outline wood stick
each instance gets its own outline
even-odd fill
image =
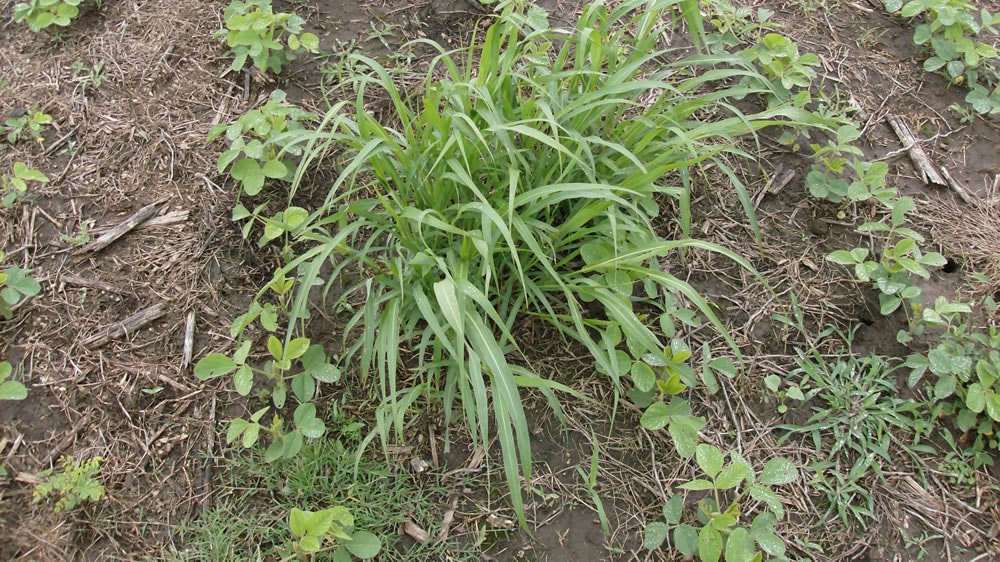
[[[189,214],[189,210],[181,210],[179,211],[171,211],[159,216],[153,217],[138,226],[137,229],[142,230],[153,227],[170,225],[182,223],[188,220]]]
[[[196,316],[195,311],[191,310],[187,315],[185,328],[182,359],[181,364],[181,371],[185,370],[191,364],[193,353],[194,337]]]
[[[145,230],[159,226],[164,226],[182,223],[188,220],[190,212],[186,210],[168,212],[162,215],[152,217],[135,227],[135,230]],[[100,236],[110,231],[112,227],[106,228],[98,228],[91,230],[92,234]]]
[[[973,199],[968,190],[952,177],[950,173],[943,165],[941,168],[941,173],[946,180],[948,186],[957,193],[960,198],[967,204],[973,204]]]
[[[91,243],[77,250],[74,254],[100,251],[151,217],[156,211],[158,206],[167,200],[163,198],[140,209],[124,221],[113,227]]]
[[[926,184],[932,184],[942,186],[948,186],[947,182],[938,172],[935,166],[919,144],[907,125],[900,117],[888,113],[885,118],[906,149],[914,165],[920,173],[923,180]]]
[[[100,347],[112,339],[122,336],[135,331],[139,329],[162,316],[166,311],[166,305],[163,303],[158,303],[140,311],[120,322],[116,323],[101,330],[97,333],[87,338],[82,342],[84,346]]]
[[[74,286],[94,289],[117,294],[125,294],[126,291],[116,286],[100,281],[67,274],[60,276],[63,283]]]

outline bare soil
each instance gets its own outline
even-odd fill
[[[204,142],[210,126],[231,120],[262,102],[274,87],[283,87],[307,107],[322,108],[320,65],[302,60],[280,79],[227,72],[229,58],[213,34],[222,27],[223,2],[148,0],[91,5],[77,22],[54,37],[9,22],[0,29],[0,115],[9,116],[36,107],[55,118],[41,142],[0,143],[0,172],[19,160],[45,172],[53,181],[30,192],[30,203],[0,213],[0,246],[8,264],[32,269],[44,289],[0,326],[0,357],[19,365],[30,393],[24,402],[0,402],[0,463],[13,477],[0,482],[0,560],[115,560],[168,559],[178,523],[192,522],[211,501],[225,421],[246,408],[223,382],[202,384],[182,362],[184,330],[190,316],[195,323],[194,359],[229,346],[229,326],[267,275],[273,256],[246,245],[229,221],[236,190],[215,168],[221,145]],[[745,4],[773,9],[802,51],[821,55],[823,89],[848,97],[860,108],[866,152],[890,163],[893,185],[920,199],[921,227],[954,263],[949,272],[936,272],[925,288],[930,296],[967,291],[982,293],[1000,288],[997,197],[1000,162],[998,122],[982,117],[963,125],[948,106],[962,101],[964,92],[923,71],[904,22],[885,14],[880,5],[860,1],[780,3],[751,0]],[[656,560],[641,546],[644,523],[656,519],[670,484],[691,470],[675,460],[663,436],[640,431],[635,410],[622,403],[613,414],[608,389],[555,338],[537,342],[538,360],[598,401],[567,404],[567,427],[552,421],[541,404],[535,416],[537,475],[528,487],[534,539],[496,522],[511,516],[496,495],[487,503],[484,489],[465,492],[451,532],[473,538],[482,524],[490,530],[484,556],[502,560]],[[780,296],[796,295],[810,326],[861,324],[856,350],[899,355],[895,334],[902,317],[883,318],[844,269],[825,262],[825,254],[858,241],[837,207],[811,198],[804,187],[805,159],[773,143],[764,143],[758,156],[768,178],[779,168],[796,173],[780,195],[767,194],[762,170],[743,171],[758,203],[763,244],[756,250],[748,227],[738,221],[738,201],[706,192],[697,202],[700,237],[743,250]],[[955,487],[938,480],[925,489],[903,464],[877,491],[878,526],[866,533],[834,523],[815,528],[818,498],[804,483],[790,487],[784,536],[823,545],[825,553],[810,552],[814,560],[913,560],[925,549],[923,560],[988,560],[1000,555],[1000,495],[995,471],[976,471],[976,487]],[[761,378],[792,368],[797,337],[771,317],[788,309],[719,257],[694,253],[685,267],[693,284],[722,310],[747,359],[745,378],[725,382],[722,397],[704,396],[698,412],[710,420],[702,436],[757,463],[782,454],[806,467],[813,453],[806,444],[777,442],[775,403],[762,393]],[[308,0],[287,5],[306,17],[326,50],[336,52],[352,41],[377,50],[369,33],[392,23],[397,39],[425,36],[456,45],[480,19],[483,10],[468,0],[354,2]],[[70,513],[53,514],[47,505],[32,502],[33,476],[65,454],[80,458],[104,457],[105,500]],[[950,191],[923,185],[884,119],[888,113],[903,116],[934,160],[977,196],[981,204],[963,204]],[[65,241],[87,223],[93,239],[152,202],[158,217],[99,251]],[[144,326],[103,342],[87,339],[156,304],[164,307],[162,315]],[[585,479],[594,445],[601,453],[597,492],[608,514],[610,533],[603,532]],[[543,2],[560,19],[570,22],[578,1]],[[919,546],[904,542],[899,529],[942,536]],[[472,454],[455,456],[434,471],[482,463]],[[77,62],[90,69],[102,62],[101,85],[86,80]],[[976,271],[992,277],[992,288],[968,284]],[[11,14],[13,2],[0,3],[0,13]]]

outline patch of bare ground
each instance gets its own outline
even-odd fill
[[[212,333],[227,333],[227,323],[247,290],[247,268],[240,263],[240,244],[226,225],[232,194],[215,184],[215,152],[205,144],[208,127],[253,104],[241,87],[219,76],[227,61],[212,35],[219,26],[219,5],[208,2],[153,2],[108,2],[98,9],[90,4],[73,26],[54,35],[30,32],[22,25],[7,25],[0,32],[1,115],[35,107],[53,116],[53,125],[37,145],[28,140],[2,149],[0,164],[5,171],[15,162],[24,162],[52,178],[44,188],[30,190],[24,204],[3,211],[0,237],[9,263],[31,269],[43,292],[18,310],[15,321],[4,323],[0,355],[21,365],[30,392],[27,401],[0,405],[0,460],[18,477],[0,488],[0,520],[4,529],[0,560],[133,560],[170,539],[173,525],[192,516],[207,501],[206,459],[213,456],[215,393],[199,385],[182,363],[185,326],[193,317],[196,348],[199,352]],[[31,474],[47,468],[63,454],[82,460],[101,455],[105,500],[76,513],[53,515],[50,505],[32,502]],[[151,216],[101,250],[96,245],[104,234],[143,207],[154,204]],[[146,323],[121,323],[144,311]],[[90,241],[66,239],[80,236],[84,224]]]

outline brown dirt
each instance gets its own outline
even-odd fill
[[[8,254],[5,263],[33,269],[44,290],[0,326],[0,357],[20,365],[30,389],[26,402],[0,402],[0,464],[18,477],[0,483],[0,560],[132,560],[157,555],[174,542],[174,525],[191,520],[211,501],[214,460],[224,453],[219,431],[224,420],[243,409],[225,384],[202,385],[181,362],[184,326],[189,313],[196,318],[195,358],[227,347],[229,326],[263,278],[269,256],[254,255],[229,224],[234,189],[214,171],[219,145],[205,145],[207,130],[257,105],[276,86],[287,87],[297,99],[317,107],[322,104],[315,67],[303,62],[290,71],[291,84],[224,73],[229,61],[213,34],[221,25],[222,2],[107,2],[83,16],[57,40],[13,24],[0,28],[0,115],[37,106],[55,119],[43,142],[0,143],[0,171],[21,160],[49,175],[51,183],[30,193],[30,204],[0,212],[0,248]],[[921,198],[922,227],[959,267],[931,277],[928,293],[954,294],[977,271],[990,275],[994,292],[999,285],[996,201],[1000,161],[997,122],[982,118],[964,126],[946,108],[964,95],[923,71],[902,23],[861,2],[841,2],[830,12],[794,2],[781,5],[778,17],[802,48],[824,58],[826,85],[854,98],[864,112],[866,150],[875,158],[888,158],[894,185]],[[657,559],[641,548],[642,526],[656,517],[670,487],[692,468],[675,460],[664,437],[636,430],[635,413],[622,406],[616,419],[604,405],[571,404],[567,429],[539,417],[536,455],[539,465],[529,508],[537,528],[534,542],[522,534],[498,535],[490,543],[492,556],[505,560],[613,560]],[[803,185],[804,159],[767,145],[759,155],[768,174],[780,163],[797,174],[780,196],[760,195],[758,211],[764,240],[758,253],[734,201],[707,196],[697,203],[701,236],[730,247],[742,248],[780,296],[796,295],[810,326],[866,324],[858,335],[864,350],[895,354],[899,316],[883,319],[841,267],[824,262],[823,255],[857,240],[836,207],[810,199]],[[754,281],[716,256],[693,254],[688,265],[692,282],[723,311],[747,358],[747,377],[724,384],[724,399],[705,396],[699,412],[711,420],[702,437],[758,463],[781,454],[806,467],[814,452],[791,441],[777,445],[773,404],[759,390],[762,377],[789,371],[795,346],[804,343],[771,316],[789,311]],[[946,538],[929,542],[927,559],[980,560],[998,548],[997,475],[979,471],[977,489],[914,488],[903,473],[878,489],[878,529],[869,536],[840,526],[810,527],[818,498],[802,483],[789,487],[785,536],[824,545],[827,559],[914,559],[919,551],[901,541],[899,529],[920,529]],[[400,24],[399,34],[456,42],[480,13],[464,0],[359,4],[330,0],[295,5],[332,52],[351,39],[363,42],[373,22]],[[82,459],[102,455],[106,499],[70,515],[31,501],[31,475],[50,466],[63,453]],[[887,112],[904,116],[933,158],[986,203],[966,207],[949,192],[923,186],[883,119]],[[175,223],[137,229],[98,253],[62,240],[92,220],[94,237],[152,202],[161,202],[156,215],[184,217]],[[167,312],[147,326],[103,344],[84,344],[87,337],[153,304],[164,304]],[[610,514],[612,533],[605,537],[577,467],[588,470],[593,435],[602,450],[598,492]],[[472,501],[453,532],[473,535],[487,514]],[[88,85],[72,68],[78,60],[88,67],[104,61],[102,86]],[[578,385],[602,400],[607,389],[581,373]],[[566,20],[580,2],[546,2]],[[759,196],[767,183],[756,169],[745,178]],[[552,372],[587,372],[569,358]],[[957,227],[967,220],[980,226],[971,231]]]

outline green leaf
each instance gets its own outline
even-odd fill
[[[282,344],[280,340],[275,336],[271,335],[268,340],[267,345],[268,350],[274,359],[278,360],[282,360],[284,357],[284,349]]]
[[[333,562],[354,562],[352,557],[349,551],[345,547],[341,546],[334,551],[333,558]]]
[[[644,539],[643,544],[645,549],[650,550],[654,550],[659,549],[662,544],[666,539],[669,533],[670,528],[666,523],[655,521],[647,524],[644,530]]]
[[[724,375],[729,378],[734,378],[737,374],[737,368],[734,362],[728,357],[716,357],[709,362],[708,366],[714,370]]]
[[[750,534],[761,548],[771,556],[780,557],[784,556],[786,548],[783,540],[774,533],[774,528],[776,521],[774,514],[768,512],[764,512],[755,517],[751,526]]]
[[[235,372],[233,380],[235,389],[241,396],[247,396],[252,389],[253,381],[253,373],[250,366],[244,364]]]
[[[746,529],[742,527],[736,527],[729,535],[726,541],[725,554],[725,558],[726,562],[750,562],[754,557],[756,552],[754,540]]]
[[[312,403],[303,403],[297,407],[293,416],[295,425],[302,433],[306,438],[317,438],[322,437],[326,430],[324,423],[315,416],[316,408]]]
[[[282,441],[282,447],[281,456],[285,458],[292,458],[297,455],[304,445],[304,441],[302,433],[299,431],[293,431],[293,432],[286,434]]]
[[[699,444],[696,448],[695,456],[697,464],[701,469],[710,479],[714,479],[719,473],[722,468],[724,460],[723,455],[719,449],[711,445],[705,444]]]
[[[777,519],[782,519],[784,514],[784,508],[779,498],[771,489],[761,485],[755,485],[750,487],[748,491],[750,496],[754,499],[762,502],[767,505],[770,510],[774,513]]]
[[[243,158],[236,162],[232,167],[229,174],[235,179],[242,181],[249,177],[262,174],[260,166],[257,161],[249,158]]]
[[[696,453],[696,446],[698,439],[698,431],[704,427],[705,423],[703,418],[691,416],[680,415],[672,417],[673,421],[668,428],[668,432],[671,436],[679,455],[683,458],[689,458]]]
[[[283,457],[284,443],[287,439],[288,435],[283,438],[274,440],[266,449],[264,455],[264,459],[266,463],[273,463]]]
[[[956,377],[949,375],[944,375],[938,379],[934,387],[934,397],[936,401],[940,401],[953,395],[956,389],[957,385]]]
[[[287,388],[283,382],[276,385],[272,391],[272,395],[271,398],[274,405],[279,409],[283,408],[287,399]]]
[[[27,389],[23,384],[17,381],[9,380],[0,383],[0,400],[24,400],[27,396]]]
[[[643,414],[640,420],[640,424],[646,429],[652,431],[656,431],[661,429],[666,426],[670,419],[669,411],[667,405],[661,402],[655,402],[649,406]]]
[[[746,477],[749,471],[749,466],[742,462],[735,462],[723,469],[716,480],[716,484],[720,490],[724,490],[734,488],[742,483]]]
[[[5,283],[6,286],[27,297],[35,296],[40,292],[41,288],[40,284],[34,279],[29,276],[30,271],[18,268],[8,268],[5,272],[7,276]],[[20,297],[15,297],[14,302],[8,301],[12,305],[18,301]]]
[[[246,429],[251,424],[248,421],[240,418],[236,418],[231,421],[227,431],[226,442],[228,444],[233,443]]]
[[[330,510],[321,510],[311,513],[308,518],[308,521],[306,526],[309,534],[320,536],[326,535],[330,531],[334,521],[334,513]]]
[[[945,66],[947,61],[941,58],[936,56],[932,56],[925,60],[923,65],[923,69],[928,72],[933,72],[938,70]]]
[[[723,541],[722,536],[719,531],[710,526],[705,526],[700,532],[698,536],[698,555],[702,562],[718,562],[722,554],[723,546]]]
[[[356,531],[352,536],[352,540],[344,542],[344,546],[355,556],[363,559],[375,557],[381,549],[381,540],[375,535],[366,531]]]
[[[229,374],[237,368],[236,363],[227,356],[220,353],[212,353],[199,361],[194,368],[194,374],[201,380],[208,380]]]
[[[580,253],[586,265],[590,266],[611,260],[613,256],[610,246],[605,241],[593,241],[585,244],[580,248]]]
[[[1000,421],[1000,395],[997,394],[991,391],[986,391],[986,398],[985,411],[992,420]]]
[[[643,362],[637,361],[632,363],[631,372],[631,376],[636,388],[641,392],[648,392],[653,389],[656,381],[656,376],[651,367]]]
[[[318,552],[322,547],[322,541],[321,537],[313,535],[307,535],[300,540],[299,544],[301,549],[305,552]]]
[[[328,363],[323,364],[308,370],[309,374],[317,381],[330,384],[339,382],[341,376],[341,372],[338,367]]]
[[[310,512],[303,511],[297,508],[292,508],[289,518],[289,523],[290,529],[294,536],[301,537],[305,535],[307,531],[307,523],[309,519]]]
[[[296,375],[292,378],[291,386],[294,394],[299,402],[307,402],[312,400],[315,396],[316,388],[315,381],[310,373],[304,372]]]
[[[826,256],[827,261],[843,265],[853,265],[858,262],[852,253],[846,250],[838,250],[833,252],[832,252]]]
[[[300,338],[296,338],[290,341],[285,349],[283,358],[289,360],[297,359],[303,356],[310,346],[310,338],[301,337]]]
[[[986,392],[980,383],[973,383],[968,388],[966,392],[966,407],[977,414],[984,411],[986,404]]]
[[[791,483],[798,479],[798,470],[790,460],[780,457],[769,459],[760,475],[759,482],[765,485],[782,485]]]
[[[676,525],[680,523],[683,514],[684,500],[683,495],[675,494],[664,504],[663,511],[662,509],[665,522],[670,525]]]
[[[674,545],[680,553],[686,556],[694,556],[698,550],[698,533],[696,529],[690,525],[686,524],[682,524],[674,529],[673,538]]]
[[[714,489],[715,485],[711,481],[703,479],[697,479],[681,484],[678,488],[691,491],[701,491]]]
[[[777,392],[780,386],[781,382],[781,378],[776,374],[772,374],[765,377],[763,382],[768,389],[773,392]]]
[[[316,52],[319,48],[319,40],[317,36],[312,33],[306,32],[299,35],[299,41],[302,47],[311,52]]]
[[[266,162],[260,170],[261,174],[265,177],[275,179],[280,179],[288,175],[288,170],[285,164],[281,160],[273,159]]]
[[[253,446],[257,443],[261,426],[256,424],[249,424],[242,434],[242,444],[243,448],[249,448]]]

